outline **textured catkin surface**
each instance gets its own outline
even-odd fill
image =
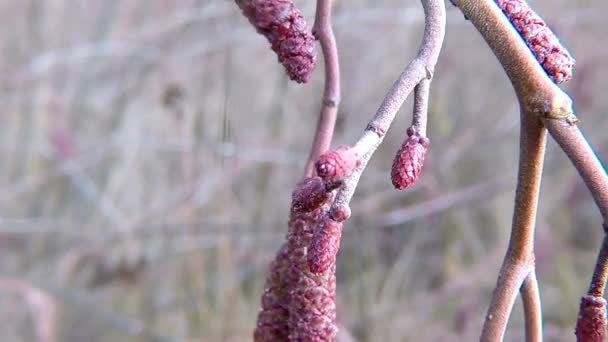
[[[337,335],[335,296],[336,281],[335,274],[335,256],[340,236],[340,230],[330,229],[334,226],[328,226],[328,221],[335,222],[327,217],[327,207],[329,203],[326,201],[309,213],[292,209],[286,241],[280,249],[271,265],[266,281],[254,336],[254,341],[333,341]],[[299,183],[294,193],[294,198],[304,196],[307,191],[317,188],[309,185],[316,183],[314,178],[309,178]],[[309,266],[309,252],[312,248],[315,252],[315,260],[321,263],[313,263],[314,273]],[[312,247],[313,240],[319,241]],[[336,223],[341,228],[342,223]]]
[[[575,62],[574,58],[570,54],[540,16],[532,10],[524,0],[496,0],[496,2],[520,34],[539,62],[547,73],[553,80],[557,84],[565,82],[571,79]]]
[[[316,54],[314,38],[309,31],[303,16],[292,1],[288,0],[237,0],[236,2],[244,14],[259,33],[265,36],[270,43],[273,50],[277,55],[279,62],[283,64],[288,75],[291,79],[299,83],[304,83],[308,81],[315,67]]]
[[[394,187],[400,190],[407,188],[415,183],[421,172],[429,142],[427,138],[411,135],[413,136],[408,136],[397,153],[393,162],[391,170],[391,180]]]

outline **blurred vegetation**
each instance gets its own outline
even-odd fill
[[[58,341],[248,341],[251,337],[267,266],[284,237],[291,189],[301,176],[316,120],[322,88],[322,62],[308,85],[290,84],[265,40],[250,28],[232,1],[208,0],[23,0],[0,0],[0,153],[0,341],[30,341],[55,329]],[[344,341],[465,341],[477,338],[506,245],[511,219],[517,161],[518,114],[515,98],[505,75],[482,39],[457,9],[448,4],[448,32],[432,88],[429,130],[431,144],[419,186],[399,193],[390,186],[390,165],[410,120],[411,98],[406,105],[366,173],[353,201],[353,216],[345,228],[338,263],[338,314]],[[602,234],[600,219],[588,192],[561,151],[550,141],[538,221],[537,253],[547,341],[571,341],[579,299],[586,289]],[[418,49],[424,19],[418,1],[337,1],[334,24],[341,57],[343,93],[335,145],[354,142],[398,74]],[[608,85],[606,1],[530,0],[578,60],[574,79],[565,86],[573,98],[584,131],[602,159],[608,161]],[[523,321],[518,303],[506,339],[522,341]],[[312,25],[314,1],[297,1]]]

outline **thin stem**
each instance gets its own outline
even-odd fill
[[[506,327],[516,296],[524,280],[534,270],[534,231],[541,179],[546,140],[546,130],[534,116],[522,111],[521,115],[520,158],[511,237],[507,251],[487,313],[480,341],[501,341],[504,335]]]
[[[525,321],[526,341],[529,342],[538,342],[542,341],[542,312],[539,288],[539,285],[534,268],[528,275],[524,281],[520,291],[524,308]]]
[[[608,277],[608,226],[604,224],[605,235],[601,246],[592,278],[589,289],[587,294],[596,297],[603,297]]]
[[[340,75],[339,60],[335,37],[333,31],[331,24],[331,14],[332,0],[318,0],[316,10],[315,21],[313,27],[313,34],[320,43],[323,54],[325,66],[325,82],[321,108],[313,142],[308,160],[305,169],[305,176],[311,176],[314,171],[314,164],[317,158],[323,153],[329,149],[332,140],[338,108],[340,100]]]
[[[480,32],[497,57],[511,81],[520,103],[523,112],[536,120],[540,119],[571,160],[593,195],[606,225],[608,215],[608,178],[605,170],[595,154],[576,126],[577,119],[572,109],[572,101],[547,75],[519,35],[494,1],[486,0],[452,0],[453,4],[460,8],[463,13]],[[530,245],[533,240],[525,241],[522,235],[518,237],[515,223],[512,239],[503,266],[484,328],[482,339],[499,340],[504,333],[506,321],[500,323],[492,322],[490,314],[499,309],[499,317],[509,316],[512,304],[513,289],[504,290],[509,287],[508,282],[501,283],[501,279],[508,270],[506,266],[533,264],[533,256]],[[599,288],[604,289],[608,265],[602,256],[604,252],[600,252],[600,256],[590,291],[597,292]],[[520,205],[532,205],[535,210],[536,202],[520,203],[520,190],[529,191],[518,187],[518,196],[516,200],[516,214]],[[512,303],[496,307],[498,301]],[[522,173],[522,165],[520,165],[520,182]],[[522,155],[527,152],[522,150]],[[522,116],[522,126],[524,121]]]
[[[604,167],[591,146],[578,127],[578,126],[572,123],[572,117],[559,119],[544,119],[543,122],[548,129],[551,135],[571,161],[590,191],[599,209],[603,219],[604,225],[608,225],[608,176]]]
[[[416,58],[407,65],[405,69],[389,90],[373,119],[369,123],[362,136],[355,144],[353,148],[360,157],[360,165],[346,180],[336,196],[333,206],[335,208],[339,206],[348,207],[362,173],[374,152],[381,143],[396,114],[408,96],[422,80],[431,79],[442,46],[445,33],[445,24],[446,20],[445,5],[443,0],[422,0],[425,16],[425,28],[422,43]]]
[[[424,79],[415,87],[414,92],[414,106],[412,124],[416,131],[420,136],[426,137],[427,120],[428,112],[428,108],[430,93],[430,87],[431,79]]]

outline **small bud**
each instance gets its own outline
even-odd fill
[[[339,183],[352,174],[354,170],[359,164],[359,159],[356,153],[348,146],[341,146],[333,150],[330,150],[322,154],[315,163],[315,167],[318,175],[327,183]]]
[[[323,181],[318,177],[308,177],[299,183],[292,194],[292,203],[291,207],[294,212],[303,213],[310,212],[321,207],[321,206],[327,202],[330,197],[330,193],[326,188]]]
[[[415,135],[412,135],[407,137],[399,151],[397,153],[392,165],[391,174],[392,183],[396,189],[401,190],[414,184],[416,181],[421,171],[425,157],[426,152],[428,148],[429,142],[428,138]]]
[[[330,212],[330,216],[333,220],[338,222],[342,222],[350,218],[351,214],[351,210],[349,206],[345,205],[339,205],[333,208],[332,208]]]
[[[338,252],[343,222],[337,222],[329,217],[325,217],[314,232],[307,256],[308,265],[311,272],[317,274],[327,271],[335,263],[337,251]]]
[[[291,0],[235,0],[243,13],[260,34],[264,35],[271,44],[271,48],[277,54],[279,62],[283,64],[288,75],[291,79],[299,83],[304,83],[308,81],[314,69],[316,57],[314,37],[308,32],[306,23],[303,16]]]
[[[572,70],[575,63],[574,59],[561,43],[557,37],[547,26],[543,19],[534,12],[524,0],[496,0],[497,5],[499,6],[526,43],[535,56],[537,60],[551,79],[558,84],[568,81],[572,76]]]

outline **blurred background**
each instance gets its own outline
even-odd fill
[[[0,0],[0,313],[0,341],[249,341],[254,327],[267,266],[284,237],[292,187],[300,179],[317,118],[323,84],[321,58],[312,80],[304,86],[289,82],[265,39],[255,33],[232,0]],[[353,200],[353,215],[345,227],[338,262],[337,314],[343,341],[476,341],[509,235],[517,165],[518,109],[513,92],[500,66],[470,23],[448,2],[447,37],[432,87],[429,129],[431,145],[419,184],[400,193],[390,186],[390,166],[411,119],[412,100],[408,101],[370,165]],[[543,301],[546,341],[571,341],[580,297],[586,290],[602,235],[600,215],[587,191],[563,153],[549,141],[538,222],[537,261]],[[334,144],[351,144],[357,139],[393,81],[418,50],[424,19],[419,1],[340,0],[336,2],[334,23],[341,59],[343,92]],[[573,98],[584,131],[602,159],[608,161],[608,85],[606,1],[530,0],[578,60],[574,79],[564,86]],[[522,307],[517,301],[506,340],[523,341]],[[315,1],[296,1],[312,26]]]

